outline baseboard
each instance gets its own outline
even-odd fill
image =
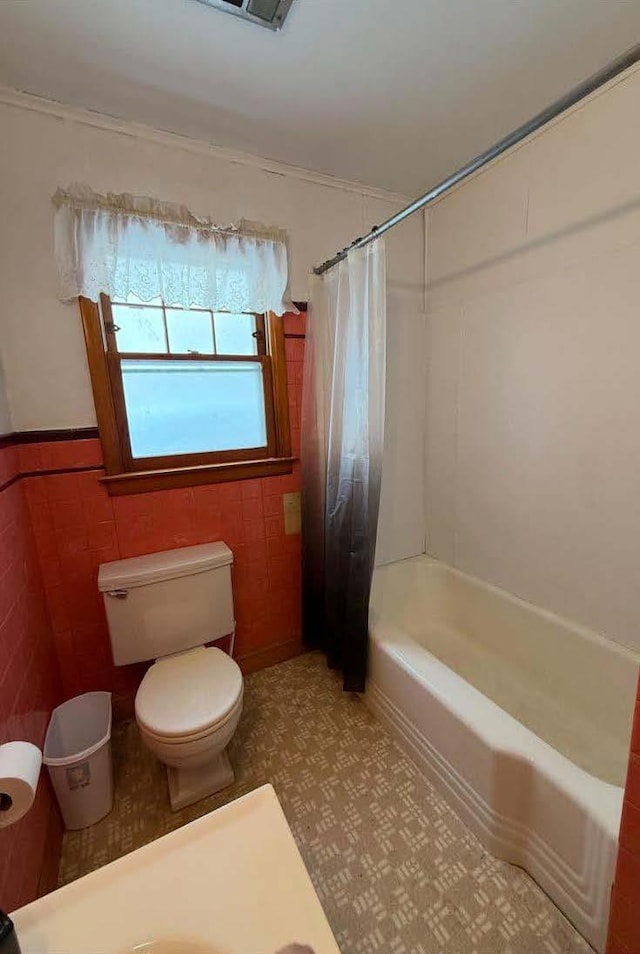
[[[123,695],[112,694],[112,710],[113,724],[116,724],[129,721],[135,718],[135,692]]]
[[[302,648],[300,639],[294,639],[235,658],[244,675],[267,668],[295,657],[301,654]]]

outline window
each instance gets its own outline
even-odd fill
[[[235,314],[205,310],[168,307],[159,300],[144,304],[130,296],[127,302],[112,301],[103,294],[99,305],[85,298],[80,299],[91,377],[107,473],[106,480],[111,493],[124,493],[290,472],[291,458],[283,319],[273,315]]]

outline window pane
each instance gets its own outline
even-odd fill
[[[215,313],[216,350],[218,354],[257,355],[257,340],[253,335],[256,330],[256,324],[254,315],[241,314]]]
[[[210,312],[204,311],[178,310],[167,309],[166,315],[170,352],[175,353],[203,353],[210,354],[214,353],[212,322],[212,316]]]
[[[124,359],[121,364],[132,453],[135,458],[262,447],[267,444],[262,368],[259,362],[141,360]]]
[[[122,352],[166,353],[166,344],[162,309],[149,307],[112,304],[113,321],[117,328],[116,335],[117,349]]]

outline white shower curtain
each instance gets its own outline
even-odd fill
[[[302,426],[304,639],[307,644],[325,649],[330,665],[343,671],[345,690],[363,691],[366,676],[369,595],[374,562],[384,439],[386,316],[385,244],[380,238],[362,249],[350,251],[344,261],[313,281],[305,355]]]

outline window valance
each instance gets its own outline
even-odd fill
[[[289,297],[287,232],[243,221],[238,226],[220,227],[208,219],[198,218],[185,207],[127,194],[98,195],[85,185],[75,185],[66,190],[58,189],[53,198],[55,209],[54,237],[60,299],[66,301],[82,296],[94,301],[103,293],[115,300],[125,301],[132,295],[144,302],[159,298],[167,305],[185,308],[203,308],[219,311],[264,313],[270,311],[278,315],[296,310]]]

